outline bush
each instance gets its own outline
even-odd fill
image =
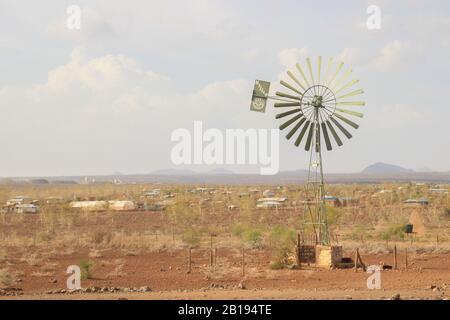
[[[250,246],[250,247],[255,248],[260,247],[262,243],[262,233],[259,229],[250,227],[243,224],[236,224],[231,228],[231,233],[235,236],[239,237],[242,241]]]
[[[405,225],[401,224],[403,225],[397,225],[389,227],[388,229],[383,232],[382,232],[380,236],[382,240],[402,240],[404,239],[405,231]]]
[[[342,215],[342,212],[338,209],[334,207],[330,207],[328,206],[326,207],[327,219],[327,224],[330,226],[336,225],[339,219]]]
[[[292,263],[288,260],[292,254],[294,250],[296,238],[296,231],[293,229],[280,226],[276,226],[272,231],[270,237],[270,243],[272,250],[272,258],[271,269],[281,269],[287,266]]]
[[[182,241],[192,247],[195,246],[196,246],[200,243],[201,235],[202,235],[200,231],[189,228],[183,233],[182,237]]]
[[[249,244],[252,248],[256,248],[260,246],[262,242],[262,234],[260,230],[251,228],[246,230],[245,230],[242,235],[242,237],[245,243]]]
[[[12,285],[13,281],[13,277],[7,270],[3,269],[1,269],[0,272],[0,283],[5,286],[8,286]]]
[[[84,259],[79,262],[79,265],[81,273],[81,278],[82,280],[91,279],[92,277],[92,273],[93,263],[90,261]]]

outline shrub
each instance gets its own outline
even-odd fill
[[[327,218],[327,222],[329,226],[332,226],[336,224],[341,216],[342,216],[342,212],[338,209],[334,207],[331,207],[327,206],[326,208]]]
[[[383,232],[382,232],[380,236],[382,240],[402,240],[404,239],[405,231],[405,225],[401,224],[403,225],[397,225],[389,227],[388,229]]]
[[[79,266],[81,271],[81,278],[82,280],[91,279],[92,277],[92,273],[93,263],[90,261],[84,259],[79,262]]]
[[[249,244],[252,248],[256,248],[260,246],[262,242],[262,234],[260,230],[251,228],[246,230],[245,230],[242,235],[242,237],[245,243]]]
[[[270,237],[270,242],[272,250],[272,260],[271,269],[280,269],[284,268],[290,264],[289,258],[294,250],[295,245],[296,233],[295,229],[288,228],[281,226],[276,226],[272,231]]]
[[[200,242],[201,236],[201,232],[192,228],[188,228],[183,234],[182,237],[182,241],[192,247],[193,246],[197,246]]]
[[[0,272],[0,283],[5,286],[9,286],[12,285],[13,281],[13,277],[7,270],[3,269],[1,269]]]

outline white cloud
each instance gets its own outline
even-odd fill
[[[347,65],[354,66],[368,62],[367,61],[367,56],[366,52],[359,47],[349,47],[345,48],[337,55],[336,59],[343,62]]]
[[[389,43],[382,48],[378,56],[374,59],[373,63],[377,68],[383,69],[400,68],[408,66],[409,67],[417,61],[423,51],[423,50],[420,44],[413,44],[409,41],[402,41],[396,40]]]
[[[304,61],[308,56],[310,51],[306,48],[287,48],[289,49],[284,49],[280,51],[278,55],[279,61],[284,67],[289,68],[296,64],[298,62]]]

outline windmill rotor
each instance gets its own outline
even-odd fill
[[[288,140],[292,139],[297,147],[303,142],[306,151],[310,150],[313,142],[312,136],[316,128],[319,135],[318,139],[325,141],[326,148],[330,151],[334,146],[343,146],[343,137],[350,139],[352,135],[349,130],[358,129],[359,125],[355,122],[354,118],[363,118],[363,113],[351,108],[364,106],[365,102],[357,98],[364,93],[364,89],[355,89],[354,86],[359,83],[359,79],[352,79],[352,68],[345,69],[343,62],[334,65],[332,57],[327,63],[323,64],[320,55],[317,59],[317,68],[315,68],[310,58],[306,59],[306,72],[300,63],[295,64],[295,68],[286,72],[287,78],[280,81],[281,88],[274,95],[287,100],[273,105],[277,108],[283,108],[283,112],[276,115],[276,119],[284,120],[280,125],[280,130],[288,130],[286,136]],[[312,134],[305,134],[307,130]],[[325,70],[321,69],[326,64]]]

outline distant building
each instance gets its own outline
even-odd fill
[[[286,205],[287,197],[269,197],[265,198],[261,198],[257,200],[257,203],[256,207],[259,208],[278,208],[283,207]]]
[[[412,205],[428,205],[429,203],[430,202],[426,199],[422,198],[423,199],[409,199],[404,202],[405,204]]]
[[[263,192],[263,197],[273,197],[275,196],[275,192],[271,190],[268,189]]]
[[[48,197],[45,201],[46,204],[52,205],[59,204],[63,204],[65,200],[63,199],[65,198],[61,197],[54,196],[52,197]]]
[[[106,211],[108,207],[108,202],[106,201],[74,201],[70,203],[70,207],[76,209],[78,209],[84,211]]]
[[[14,212],[19,213],[38,213],[39,209],[39,207],[33,204],[19,204],[14,207]]]
[[[125,200],[116,200],[114,201],[110,201],[108,202],[109,206],[109,210],[116,211],[132,211],[136,210],[136,206],[133,201]]]
[[[15,197],[7,200],[6,203],[7,206],[12,206],[22,204],[31,204],[32,200],[30,197],[24,196],[17,196]]]

